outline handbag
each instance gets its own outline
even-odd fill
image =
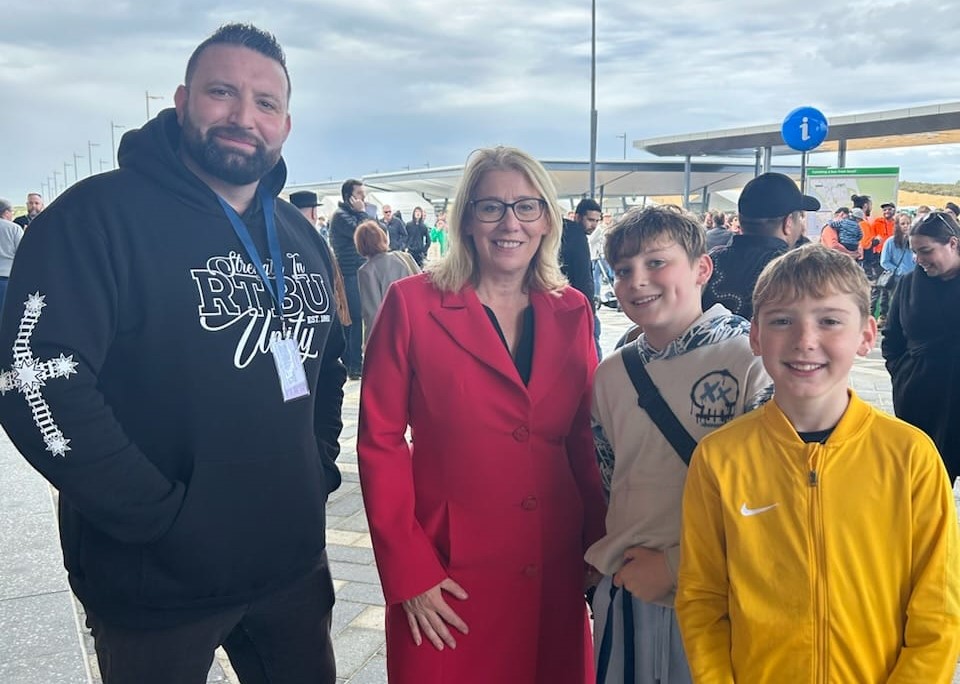
[[[877,277],[876,286],[883,289],[892,289],[895,284],[894,271],[885,270]]]
[[[906,252],[902,252],[900,258],[896,263],[893,270],[884,270],[878,277],[876,281],[876,286],[883,289],[892,290],[896,285],[898,278],[896,272],[902,262]]]

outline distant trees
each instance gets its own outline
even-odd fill
[[[953,184],[939,183],[929,183],[905,181],[901,181],[898,188],[902,191],[906,191],[956,197],[960,195],[960,180]]]

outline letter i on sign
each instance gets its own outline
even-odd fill
[[[809,130],[809,121],[808,117],[803,117],[800,127],[801,131],[801,140],[805,141],[810,139]]]

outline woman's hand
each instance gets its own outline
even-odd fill
[[[661,551],[639,546],[626,549],[624,556],[625,565],[613,576],[613,584],[618,587],[624,587],[634,596],[646,602],[650,602],[663,598],[674,588],[674,582],[667,563],[665,554]]]
[[[443,590],[460,600],[466,600],[469,596],[454,580],[448,577],[439,584],[402,604],[406,613],[412,636],[416,645],[421,646],[424,635],[437,650],[443,650],[445,644],[451,648],[456,648],[456,642],[447,626],[451,625],[464,635],[468,634],[468,627],[444,599]]]

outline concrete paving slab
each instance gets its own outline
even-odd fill
[[[48,680],[39,676],[39,672],[55,681],[87,682],[87,672],[69,592],[64,591],[0,600],[0,663],[0,681],[4,684],[35,684]],[[31,666],[38,669],[30,677]]]
[[[337,601],[334,607],[334,612],[332,621],[331,634],[335,637],[351,624],[355,619],[361,615],[368,606],[365,604],[351,601],[341,598],[338,591]]]
[[[358,582],[377,585],[379,586],[379,576],[375,566],[371,565],[363,565],[348,563],[333,563],[331,566],[331,574],[334,579],[349,582]]]
[[[0,600],[40,594],[50,594],[66,590],[65,577],[57,527],[52,515],[50,496],[47,492],[47,511],[32,513],[0,513],[0,567]]]
[[[372,605],[384,605],[384,598],[383,593],[379,585],[368,584],[356,582],[348,582],[340,591],[337,595],[340,599]]]
[[[334,643],[337,660],[337,668],[338,676],[344,677],[349,681],[370,659],[374,657],[382,646],[384,641],[383,632],[379,630],[365,629],[348,627],[335,638]]]
[[[368,548],[330,544],[328,541],[327,552],[329,558],[334,561],[341,561],[347,563],[367,565],[374,563],[374,557],[372,549]]]

